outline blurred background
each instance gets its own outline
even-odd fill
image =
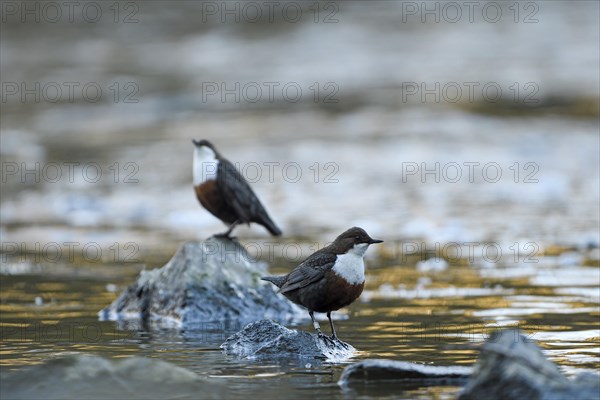
[[[124,1],[32,2],[3,1],[0,5],[1,136],[0,253],[1,367],[14,370],[74,351],[118,358],[139,355],[170,361],[211,379],[224,376],[234,398],[261,397],[272,391],[331,398],[343,396],[335,383],[344,365],[257,363],[225,357],[217,347],[232,332],[223,327],[200,332],[121,330],[128,326],[98,319],[97,312],[112,302],[143,269],[162,266],[185,240],[202,240],[226,227],[197,203],[192,186],[192,139],[208,139],[240,169],[284,234],[274,239],[260,226],[238,227],[235,233],[250,252],[269,262],[270,273],[283,273],[350,226],[357,225],[386,242],[367,252],[367,284],[360,300],[344,311],[352,317],[337,325],[339,335],[362,351],[356,358],[391,358],[436,365],[473,365],[479,351],[473,346],[499,327],[520,327],[568,374],[598,371],[600,178],[599,1],[430,1],[274,2]],[[460,389],[428,387],[403,394],[407,398],[447,398]],[[75,338],[49,337],[44,332],[69,327],[75,327]],[[55,397],[64,398],[71,392],[66,388]]]
[[[81,2],[80,6],[48,5],[38,2],[3,3],[1,56],[2,86],[1,151],[2,159],[1,232],[3,242],[94,241],[107,246],[116,241],[135,241],[143,248],[201,238],[224,229],[223,224],[199,206],[191,188],[192,138],[206,138],[240,168],[287,237],[298,236],[329,240],[352,224],[388,240],[423,239],[430,243],[456,241],[536,242],[541,248],[552,245],[598,247],[599,214],[599,107],[598,2],[478,2],[470,6],[452,2],[280,2],[277,6],[254,2],[153,2]],[[260,226],[237,229],[238,236],[249,238],[268,236]]]

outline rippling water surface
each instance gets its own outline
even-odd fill
[[[437,365],[473,365],[482,341],[501,327],[518,327],[537,342],[566,375],[600,369],[599,285],[600,203],[598,1],[480,2],[478,12],[488,3],[500,4],[503,18],[493,23],[479,15],[454,22],[406,14],[406,7],[424,2],[352,2],[302,3],[305,18],[291,24],[279,15],[273,21],[228,23],[204,14],[202,1],[137,2],[136,23],[114,23],[108,1],[101,21],[22,22],[20,14],[6,15],[0,45],[2,81],[27,85],[70,82],[99,84],[105,95],[93,103],[80,94],[57,102],[9,94],[2,102],[0,153],[2,157],[0,305],[1,372],[19,370],[66,354],[89,353],[116,359],[139,355],[170,361],[224,386],[237,398],[297,396],[340,398],[350,394],[451,398],[459,388],[372,385],[345,391],[335,385],[344,365],[292,359],[261,362],[226,357],[217,347],[243,324],[206,324],[197,330],[153,329],[98,321],[97,314],[134,280],[140,270],[161,267],[185,240],[200,240],[224,229],[221,223],[198,206],[191,187],[191,139],[208,138],[242,170],[285,235],[275,242],[259,226],[235,230],[250,252],[268,262],[272,271],[283,273],[349,226],[358,225],[386,243],[368,252],[367,288],[337,323],[340,336],[361,351],[354,359],[385,358]],[[258,83],[298,84],[305,94],[295,103],[278,93],[273,100],[241,101],[204,96],[207,82],[231,86]],[[406,95],[411,85],[466,87],[469,82],[498,85],[504,92],[500,101],[488,101],[482,93],[458,101]],[[314,5],[334,5],[336,23],[323,23],[324,13],[314,22]],[[135,102],[122,101],[129,91],[113,92],[133,84]],[[47,167],[61,168],[62,178],[48,173]],[[335,102],[321,101],[334,92]],[[307,320],[299,329],[313,330]],[[98,167],[102,176],[90,179]]]
[[[429,263],[439,267],[432,271],[421,263],[410,262],[398,264],[382,256],[369,259],[366,289],[361,298],[347,310],[347,318],[337,321],[339,335],[358,349],[359,353],[347,363],[366,358],[386,358],[435,365],[472,365],[478,355],[478,347],[486,337],[503,327],[519,327],[528,337],[537,341],[548,357],[568,375],[587,371],[596,373],[600,365],[598,318],[600,311],[597,283],[600,278],[600,270],[596,267],[598,252],[577,252],[581,262],[576,265],[561,265],[561,256],[538,257],[537,263],[519,265],[500,263],[491,268],[475,260],[471,263]],[[161,329],[155,330],[97,321],[97,312],[115,298],[120,290],[133,281],[139,267],[134,265],[64,266],[64,270],[31,264],[29,269],[2,276],[2,370],[15,370],[75,352],[119,358],[137,355],[167,360],[212,380],[225,381],[232,395],[241,397],[287,392],[297,395],[344,397],[344,391],[335,384],[345,364],[302,359],[288,359],[261,361],[234,358],[224,355],[218,347],[228,336],[241,328],[239,322],[201,324],[198,330]],[[452,396],[459,388],[447,386],[430,387],[406,386],[402,395],[409,399],[417,393],[428,396]],[[377,386],[353,388],[364,395],[399,394],[399,387]],[[299,329],[313,330],[307,320]],[[274,264],[285,265],[285,259]]]

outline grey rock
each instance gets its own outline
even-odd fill
[[[240,331],[228,338],[221,346],[226,354],[241,357],[251,358],[296,357],[324,359],[331,361],[341,361],[350,358],[356,351],[351,345],[341,342],[335,342],[321,338],[317,335],[303,331],[291,330],[275,322],[268,320],[262,320],[247,325]]]
[[[150,320],[163,326],[168,325],[190,327],[209,321],[222,321],[226,320],[249,321],[264,318],[271,318],[279,320],[292,320],[303,314],[301,309],[283,297],[277,294],[272,285],[259,279],[267,273],[265,264],[256,262],[238,242],[227,239],[212,237],[203,242],[186,242],[166,265],[161,268],[148,271],[142,271],[136,282],[130,286],[111,304],[98,313],[101,320]]]
[[[202,392],[202,398],[213,399],[228,398],[227,387],[219,382],[211,382],[186,369],[164,361],[140,357],[135,357],[114,361],[91,355],[72,355],[67,357],[54,359],[42,364],[14,372],[0,374],[0,399],[115,399],[119,398],[136,399],[189,399],[198,398],[198,394]]]
[[[533,341],[527,339],[516,330],[502,330],[483,345],[479,358],[472,375],[459,397],[460,400],[466,400],[488,398],[500,398],[510,400],[530,399],[535,400],[556,400],[560,399],[579,400],[591,400],[600,398],[600,383],[598,379],[590,379],[582,377],[572,381],[563,376],[555,365],[545,357]]]
[[[458,385],[465,382],[472,371],[470,367],[454,366],[437,366],[425,365],[393,360],[379,359],[370,359],[353,364],[345,368],[338,382],[339,386],[347,386],[356,383],[365,383],[379,381],[417,381],[425,385]]]

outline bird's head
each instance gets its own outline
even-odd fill
[[[371,238],[364,229],[357,227],[352,227],[337,237],[334,242],[335,246],[344,252],[353,251],[362,256],[366,251],[369,245],[383,242],[383,240],[375,239]]]

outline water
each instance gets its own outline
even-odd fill
[[[472,22],[466,17],[455,23],[406,15],[409,3],[378,2],[376,8],[359,1],[337,4],[336,23],[315,23],[310,4],[305,4],[303,20],[289,24],[280,14],[273,23],[221,23],[220,15],[207,16],[201,2],[183,1],[162,7],[160,1],[139,3],[135,23],[114,23],[114,10],[107,7],[100,22],[24,23],[12,16],[3,26],[2,59],[3,80],[32,86],[68,82],[99,84],[104,96],[94,103],[81,94],[54,102],[42,97],[11,95],[3,103],[1,149],[4,161],[17,169],[2,180],[2,232],[7,242],[96,242],[105,247],[133,242],[155,248],[174,235],[181,240],[205,237],[222,229],[221,222],[200,211],[190,188],[192,139],[210,138],[221,152],[241,168],[287,237],[306,236],[324,241],[348,228],[348,220],[388,239],[425,239],[430,243],[456,241],[535,242],[538,246],[598,246],[599,165],[598,105],[597,2],[540,2],[534,23],[522,21],[533,11],[527,2],[519,3],[520,17],[515,24],[512,4],[502,3],[504,19],[490,24],[479,14]],[[206,84],[215,82],[229,89],[255,82],[261,87],[267,82],[299,85],[305,95],[296,103],[281,94],[253,102],[250,94],[237,97],[206,96]],[[486,101],[480,90],[471,100],[465,83],[500,85],[503,95],[499,101]],[[427,90],[448,84],[460,86],[466,96],[458,102],[439,94],[421,97],[420,84]],[[139,89],[132,102],[125,102],[128,82]],[[336,90],[334,102],[324,102],[328,83]],[[525,102],[529,83],[537,90],[530,102]],[[406,96],[414,81],[420,89],[416,95]],[[262,233],[242,229],[244,238]],[[314,83],[321,90],[316,102]],[[515,101],[515,82],[521,90]]]
[[[250,252],[267,261],[274,272],[283,273],[353,224],[386,242],[368,252],[367,286],[362,296],[336,324],[340,336],[361,351],[354,359],[385,358],[438,365],[473,365],[481,342],[500,327],[520,327],[568,375],[600,369],[599,294],[600,203],[598,1],[501,2],[502,19],[492,23],[479,14],[469,22],[467,8],[457,23],[409,14],[405,8],[422,2],[323,2],[316,23],[313,4],[303,3],[304,19],[291,23],[278,13],[274,21],[221,23],[220,15],[206,15],[201,2],[122,2],[116,23],[113,2],[97,2],[103,9],[102,20],[92,23],[81,19],[33,22],[12,14],[1,24],[0,63],[3,81],[29,87],[56,83],[64,89],[62,99],[7,94],[0,119],[2,168],[0,204],[1,372],[14,371],[74,352],[120,359],[136,355],[170,361],[214,382],[223,382],[231,398],[298,396],[341,398],[349,395],[453,398],[457,387],[406,387],[375,385],[344,391],[335,385],[344,365],[291,359],[263,362],[225,357],[217,347],[241,325],[208,324],[198,331],[156,330],[98,321],[97,314],[134,280],[141,269],[161,267],[185,240],[200,240],[225,229],[221,223],[199,207],[192,191],[192,138],[209,140],[242,170],[285,235],[274,241],[258,226],[235,230]],[[231,86],[255,83],[299,84],[304,96],[295,103],[278,91],[273,100],[204,96],[207,82]],[[450,84],[465,89],[468,82],[499,85],[504,95],[498,102],[488,101],[480,91],[471,99],[409,95],[414,83],[429,89]],[[101,85],[103,97],[93,102],[78,90],[68,99],[65,82]],[[336,23],[323,23],[333,9]],[[135,23],[122,22],[134,10]],[[313,330],[308,320],[296,328]]]
[[[359,350],[355,358],[342,363],[290,358],[262,361],[239,359],[224,355],[218,347],[231,334],[241,328],[238,322],[201,324],[198,330],[161,329],[149,330],[120,323],[98,321],[97,312],[115,298],[120,290],[132,282],[140,266],[130,264],[73,266],[41,266],[2,277],[2,371],[16,370],[71,353],[93,354],[111,358],[122,358],[136,355],[170,361],[210,380],[227,382],[230,397],[237,398],[287,392],[293,395],[344,397],[345,393],[336,383],[345,364],[368,358],[386,358],[433,365],[473,365],[478,355],[478,347],[486,337],[503,327],[519,327],[528,337],[537,341],[547,355],[567,376],[586,371],[597,373],[600,363],[598,318],[600,310],[597,287],[600,271],[595,265],[598,251],[578,252],[580,265],[566,267],[560,263],[574,259],[575,253],[569,252],[570,258],[557,256],[540,257],[537,262],[515,268],[513,264],[483,265],[480,260],[449,263],[443,271],[419,270],[412,261],[400,264],[382,256],[369,258],[366,289],[361,298],[347,310],[347,318],[336,321],[339,336]],[[434,398],[451,398],[460,388],[450,386],[420,387],[404,387],[401,396],[408,398],[418,395]],[[399,386],[374,385],[352,389],[365,396],[399,394]],[[296,328],[312,331],[312,325],[307,321]],[[285,260],[278,260],[278,265],[285,265]]]

